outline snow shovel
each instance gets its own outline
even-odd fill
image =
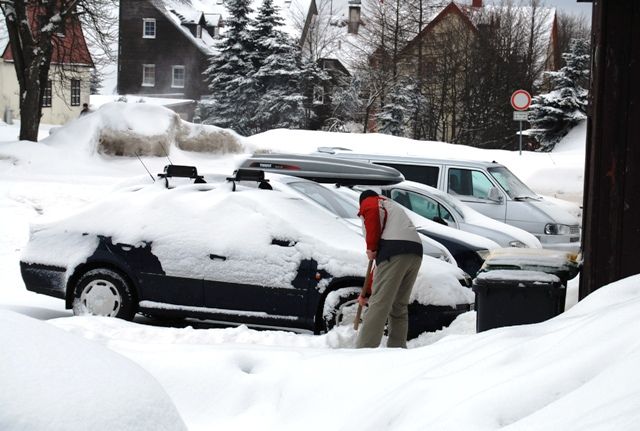
[[[360,295],[364,297],[366,294],[367,287],[369,284],[371,278],[372,270],[373,260],[369,260],[366,274],[365,279]],[[358,305],[357,312],[354,321],[354,330],[358,330],[359,325],[362,311],[362,306],[359,302]]]

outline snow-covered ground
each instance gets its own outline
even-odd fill
[[[340,328],[322,336],[239,328],[150,327],[142,317],[133,322],[91,317],[72,317],[60,300],[25,291],[17,263],[29,236],[29,224],[66,216],[105,195],[118,184],[161,172],[169,157],[174,164],[196,164],[201,171],[229,174],[249,152],[256,150],[314,151],[318,146],[345,146],[360,150],[496,160],[508,167],[540,194],[570,199],[566,207],[579,212],[584,164],[584,125],[575,130],[551,154],[480,150],[439,143],[425,143],[379,135],[359,135],[277,130],[248,138],[210,129],[206,132],[226,137],[206,152],[186,151],[174,136],[194,136],[192,124],[173,124],[162,111],[122,113],[108,104],[86,119],[78,118],[39,143],[15,142],[16,126],[0,125],[0,343],[0,429],[134,429],[181,429],[183,421],[190,430],[231,429],[317,430],[336,429],[379,430],[552,430],[635,430],[640,422],[640,325],[636,323],[640,308],[640,275],[602,289],[576,305],[577,279],[570,282],[566,313],[540,324],[498,329],[475,335],[475,312],[463,314],[449,328],[411,340],[408,350],[352,350],[355,334],[351,328]],[[137,132],[161,155],[141,157],[146,169],[137,158],[102,155],[97,149],[114,149],[101,139],[115,129]],[[172,135],[168,142],[156,139],[164,134]]]

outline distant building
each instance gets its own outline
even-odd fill
[[[367,70],[388,57],[393,49],[393,31],[389,28],[384,35],[378,29],[388,3],[378,0],[310,0],[308,25],[304,26],[300,44],[306,52],[316,57],[326,70],[352,75],[359,70]],[[397,71],[399,75],[428,77],[432,71],[432,66],[447,55],[457,56],[453,61],[464,62],[471,49],[478,45],[472,42],[484,31],[498,31],[506,23],[494,18],[504,11],[499,6],[485,5],[482,0],[471,0],[459,1],[442,0],[425,2],[421,29],[417,28],[418,16],[413,17],[414,28],[405,32],[397,49]],[[558,48],[556,11],[552,8],[538,7],[535,11],[532,7],[510,6],[511,21],[509,25],[516,23],[535,26],[536,31],[534,56],[535,72],[534,80],[539,80],[544,70],[556,70],[559,66],[560,53]],[[449,141],[455,136],[456,110],[456,101],[450,99],[443,115],[445,124],[441,139]],[[452,39],[443,45],[448,46],[447,53],[435,50],[434,46],[443,47],[442,39],[446,33]],[[372,130],[377,129],[372,111],[368,116],[367,129]],[[461,71],[454,71],[451,76],[452,80],[463,79]],[[443,98],[454,98],[453,91],[446,90]],[[383,40],[386,45],[386,51],[379,48]],[[324,88],[324,94],[331,93],[331,88]]]
[[[54,46],[48,84],[44,90],[41,122],[49,124],[63,124],[70,120],[79,116],[83,104],[89,102],[91,73],[94,66],[83,32],[80,22],[76,15],[71,14],[67,18],[62,32],[54,36],[53,42]],[[19,87],[13,60],[13,56],[4,19],[0,23],[0,49],[2,53],[0,64],[0,114],[5,121],[10,121],[19,117]],[[28,17],[31,27],[35,28],[38,21],[38,6],[30,6],[27,10]]]
[[[137,95],[149,97],[198,100],[211,94],[202,74],[209,66],[209,58],[216,53],[216,40],[224,30],[224,21],[228,13],[223,0],[194,1],[188,0],[121,0],[119,16],[119,52],[117,90],[118,94]],[[280,8],[281,14],[287,23],[282,30],[294,35],[298,32],[291,23],[292,15],[288,12],[293,3],[297,4],[298,0],[276,0],[275,4]],[[184,119],[192,119],[194,104],[185,104],[178,108],[173,107]],[[255,12],[263,1],[254,0],[252,6]]]

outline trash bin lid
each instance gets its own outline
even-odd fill
[[[540,249],[533,249],[504,248],[492,250],[488,255],[480,271],[508,270],[509,269],[517,270],[538,271],[557,275],[565,281],[574,277],[579,272],[580,266],[579,259],[577,254],[560,251]]]
[[[475,285],[498,285],[508,287],[533,287],[538,286],[543,287],[547,287],[551,285],[560,285],[562,280],[556,275],[539,271],[519,270],[492,270],[494,271],[483,272],[479,273],[474,281]]]

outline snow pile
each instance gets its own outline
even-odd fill
[[[353,332],[349,327],[323,336],[296,335],[273,331],[253,331],[246,328],[197,330],[148,327],[112,319],[86,317],[54,320],[54,325],[99,342],[140,364],[159,380],[177,405],[190,430],[226,429],[305,430],[349,429],[360,430],[536,430],[591,431],[602,430],[633,431],[640,420],[640,372],[640,326],[636,323],[640,309],[640,275],[602,288],[560,316],[538,324],[500,328],[478,334],[468,333],[474,322],[475,312],[463,314],[442,333],[426,334],[411,342],[409,350],[387,349],[372,350],[328,349],[341,337],[344,348],[349,345]]]
[[[243,148],[240,137],[232,131],[213,126],[197,125],[181,120],[178,114],[164,107],[142,103],[132,103],[114,102],[102,105],[97,111],[74,120],[55,130],[51,137],[42,142],[56,146],[77,146],[79,142],[85,146],[84,151],[90,154],[97,153],[120,156],[164,156],[170,153],[172,147],[190,151],[207,152],[221,154],[242,152]]]
[[[143,369],[129,360],[97,343],[88,341],[47,324],[12,312],[0,310],[0,380],[2,387],[0,394],[0,428],[7,430],[45,430],[83,431],[88,430],[177,431],[187,429],[175,406],[161,385]]]

